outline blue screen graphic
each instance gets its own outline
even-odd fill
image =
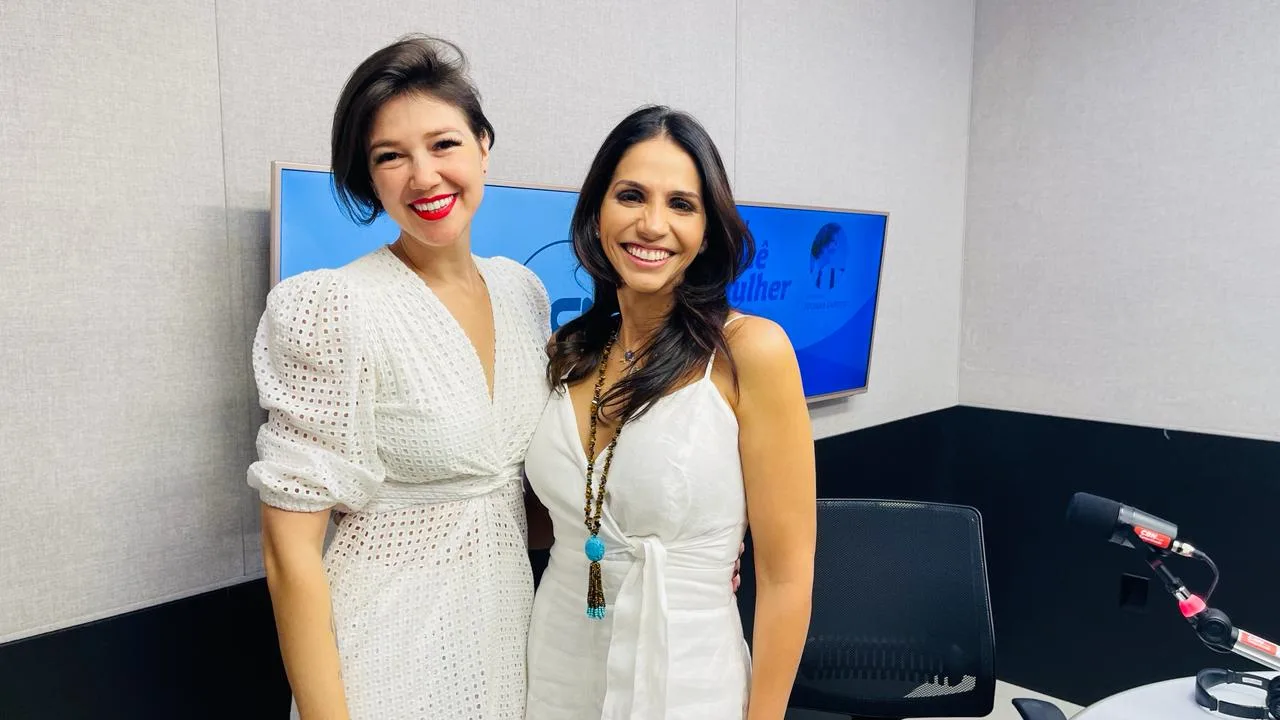
[[[756,260],[729,291],[731,305],[745,312],[771,318],[785,329],[796,350],[806,396],[812,398],[866,389],[872,336],[887,218],[880,214],[743,204],[738,206],[757,243]],[[551,299],[553,329],[573,319],[590,305],[591,281],[578,266],[567,237],[577,193],[572,191],[489,185],[472,225],[472,251],[478,256],[506,256],[524,264],[540,277]],[[285,168],[279,171],[278,254],[279,280],[311,269],[339,267],[397,239],[398,227],[384,215],[368,226],[356,225],[343,215],[334,195],[329,171]]]

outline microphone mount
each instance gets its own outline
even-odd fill
[[[1233,625],[1229,617],[1222,611],[1208,606],[1206,601],[1188,590],[1182,581],[1167,566],[1165,561],[1172,552],[1153,547],[1147,556],[1147,563],[1161,580],[1167,591],[1178,600],[1179,609],[1205,645],[1218,653],[1234,653],[1273,670],[1280,671],[1280,645]],[[1217,569],[1207,555],[1193,548],[1195,556],[1207,562],[1214,570],[1214,587],[1217,582]],[[1205,597],[1211,595],[1213,586]]]

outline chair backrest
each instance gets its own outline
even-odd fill
[[[980,717],[990,713],[995,700],[994,640],[980,514],[973,508],[954,505],[902,501],[825,499],[818,501],[814,591],[809,634],[791,697],[791,707],[868,717]],[[749,630],[755,589],[750,559],[744,556],[740,601],[744,608],[744,624]]]

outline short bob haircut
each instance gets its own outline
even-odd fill
[[[358,66],[348,79],[341,94],[334,113],[331,138],[331,163],[338,200],[346,214],[355,222],[365,225],[372,223],[384,210],[373,188],[368,155],[371,128],[377,113],[388,101],[407,94],[421,94],[454,106],[464,115],[473,134],[479,141],[492,147],[495,137],[494,129],[482,110],[480,94],[468,75],[465,55],[459,47],[448,41],[421,35],[409,35],[374,53]]]

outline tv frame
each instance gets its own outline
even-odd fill
[[[873,211],[844,208],[752,201],[735,197],[735,204],[784,209],[806,210],[883,216],[885,220],[884,236],[882,240],[868,350],[866,379],[862,387],[806,397],[806,402],[811,405],[850,397],[867,393],[871,383],[873,358],[876,346],[875,334],[881,308],[881,292],[884,273],[885,252],[888,242],[890,213],[886,211]],[[282,171],[291,170],[331,173],[331,166],[287,161],[271,161],[270,200],[270,235],[269,254],[270,270],[269,287],[274,287],[280,280],[280,199]],[[486,179],[485,185],[518,189],[527,189],[578,193],[581,189],[563,186],[529,183],[501,182]]]

